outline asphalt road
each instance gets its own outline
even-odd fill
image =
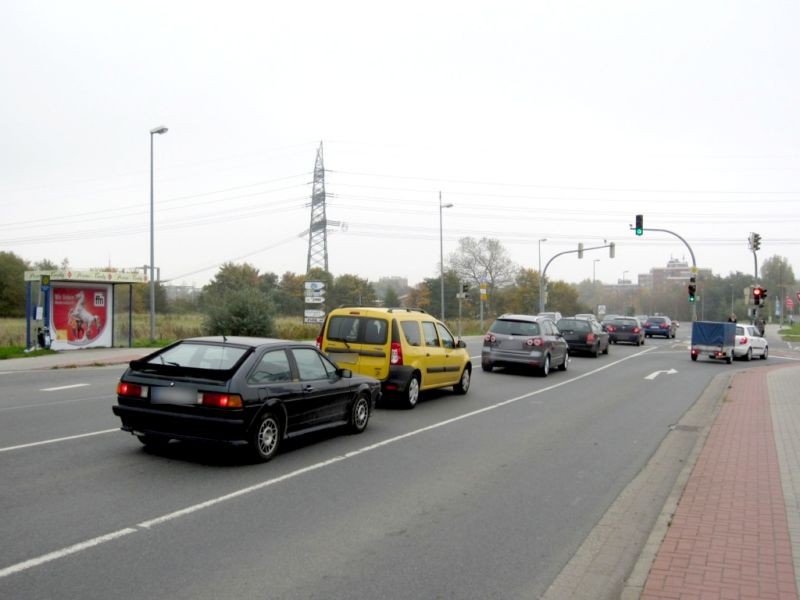
[[[708,361],[691,362],[685,341],[648,339],[644,347],[613,345],[609,356],[571,359],[569,370],[543,378],[520,372],[482,372],[476,358],[471,391],[464,397],[445,391],[426,394],[413,411],[379,407],[364,434],[353,436],[327,433],[289,442],[270,464],[244,463],[242,453],[175,443],[160,452],[145,450],[134,437],[120,431],[111,410],[120,366],[6,374],[0,381],[0,515],[0,598],[209,598],[309,599],[398,598],[516,599],[541,596],[621,491],[642,468],[675,423],[726,364]],[[760,361],[734,365],[757,369]],[[470,344],[472,356],[479,356],[479,345]]]

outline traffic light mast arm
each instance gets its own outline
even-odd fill
[[[683,237],[676,233],[670,230],[663,229],[649,228],[643,228],[643,231],[648,231],[663,232],[668,233],[676,237],[682,241],[689,251],[692,259],[692,265],[696,271],[696,261],[695,256],[691,247],[688,243]],[[632,230],[636,228],[631,227]]]
[[[612,246],[612,243],[600,246],[563,251],[554,255],[548,260],[539,276],[539,312],[544,312],[545,307],[543,291],[545,275],[549,266],[557,257],[572,253],[586,252],[586,251],[598,249],[608,248]]]

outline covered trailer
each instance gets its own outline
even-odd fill
[[[736,324],[731,322],[694,321],[692,326],[691,349],[691,360],[696,361],[699,355],[706,355],[711,359],[724,360],[730,365],[733,360],[733,351],[735,344]]]

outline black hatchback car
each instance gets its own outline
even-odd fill
[[[360,433],[365,429],[380,394],[380,382],[338,367],[312,345],[276,339],[240,337],[207,337],[186,339],[130,363],[117,386],[117,403],[112,410],[122,421],[122,429],[136,435],[144,445],[164,445],[172,439],[193,440],[247,446],[256,460],[267,461],[274,456],[284,438],[327,427],[346,426],[351,432]]]
[[[602,354],[608,354],[609,348],[609,333],[603,330],[599,323],[594,319],[573,317],[559,319],[557,326],[567,343],[571,354],[584,353],[596,357]]]

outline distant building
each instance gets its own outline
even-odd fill
[[[671,258],[665,267],[655,267],[651,269],[649,274],[639,274],[639,286],[656,290],[677,284],[683,284],[687,282],[692,275],[691,267],[686,260],[679,260]],[[703,268],[698,268],[697,279],[701,280],[712,275],[711,269]]]

